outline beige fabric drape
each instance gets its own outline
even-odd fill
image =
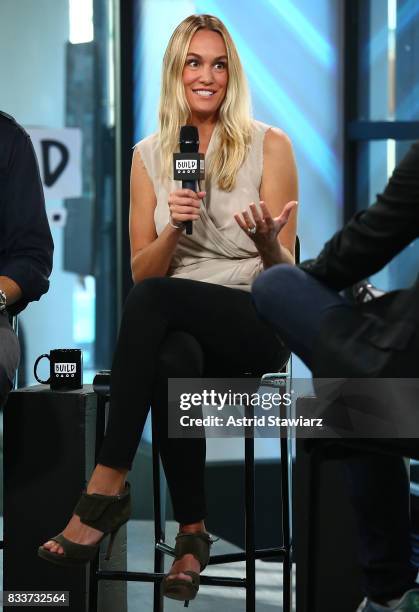
[[[238,173],[236,185],[233,191],[229,193],[220,190],[214,182],[208,180],[200,185],[206,192],[205,202],[201,204],[202,209],[201,218],[193,223],[193,235],[182,234],[169,271],[169,276],[209,282],[244,290],[250,290],[251,283],[264,267],[252,241],[239,227],[233,217],[234,213],[243,211],[252,201],[258,203],[263,166],[263,137],[270,126],[254,120],[252,142],[246,159]],[[170,192],[181,188],[181,182],[168,179],[162,180],[160,176],[159,138],[157,132],[137,144],[146,169],[153,183],[157,201],[154,217],[158,235],[162,232],[169,220],[168,196]],[[211,155],[217,145],[218,136],[215,128],[206,155],[206,168],[208,168]]]

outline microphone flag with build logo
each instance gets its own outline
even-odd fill
[[[205,178],[205,159],[203,154],[199,152],[199,138],[198,129],[194,126],[186,125],[181,127],[179,141],[180,153],[175,153],[173,157],[174,175],[174,180],[178,180],[182,181],[182,189],[190,189],[196,192],[198,191],[197,182]],[[185,222],[186,234],[192,235],[192,221]]]

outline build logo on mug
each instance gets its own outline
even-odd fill
[[[82,372],[83,367],[82,352],[80,349],[54,349],[48,354],[43,354],[37,358],[34,367],[34,375],[37,381],[42,384],[49,384],[52,390],[64,390],[79,389],[83,387]],[[40,379],[37,374],[37,368],[39,361],[44,358],[50,359],[50,377],[46,380]]]

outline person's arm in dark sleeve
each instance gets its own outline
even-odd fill
[[[415,143],[394,171],[383,193],[377,196],[377,202],[366,210],[356,214],[343,229],[337,232],[326,244],[317,258],[300,264],[301,268],[328,286],[337,290],[345,288],[377,272],[419,235],[419,143]]]
[[[0,267],[0,275],[9,278],[20,288],[22,296],[7,309],[12,314],[21,311],[30,301],[37,300],[49,289],[49,278],[52,268],[53,242],[46,214],[44,198],[36,156],[29,136],[22,129],[16,129],[8,166],[6,188],[3,195],[4,201],[3,219],[4,253]]]

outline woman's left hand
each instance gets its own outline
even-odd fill
[[[279,216],[273,219],[265,203],[260,201],[260,212],[254,202],[249,205],[249,211],[244,210],[241,214],[237,213],[233,216],[241,228],[253,241],[256,247],[261,254],[273,249],[275,251],[278,247],[278,235],[281,230],[286,224],[292,211],[297,205],[297,201],[291,201],[287,203]]]

